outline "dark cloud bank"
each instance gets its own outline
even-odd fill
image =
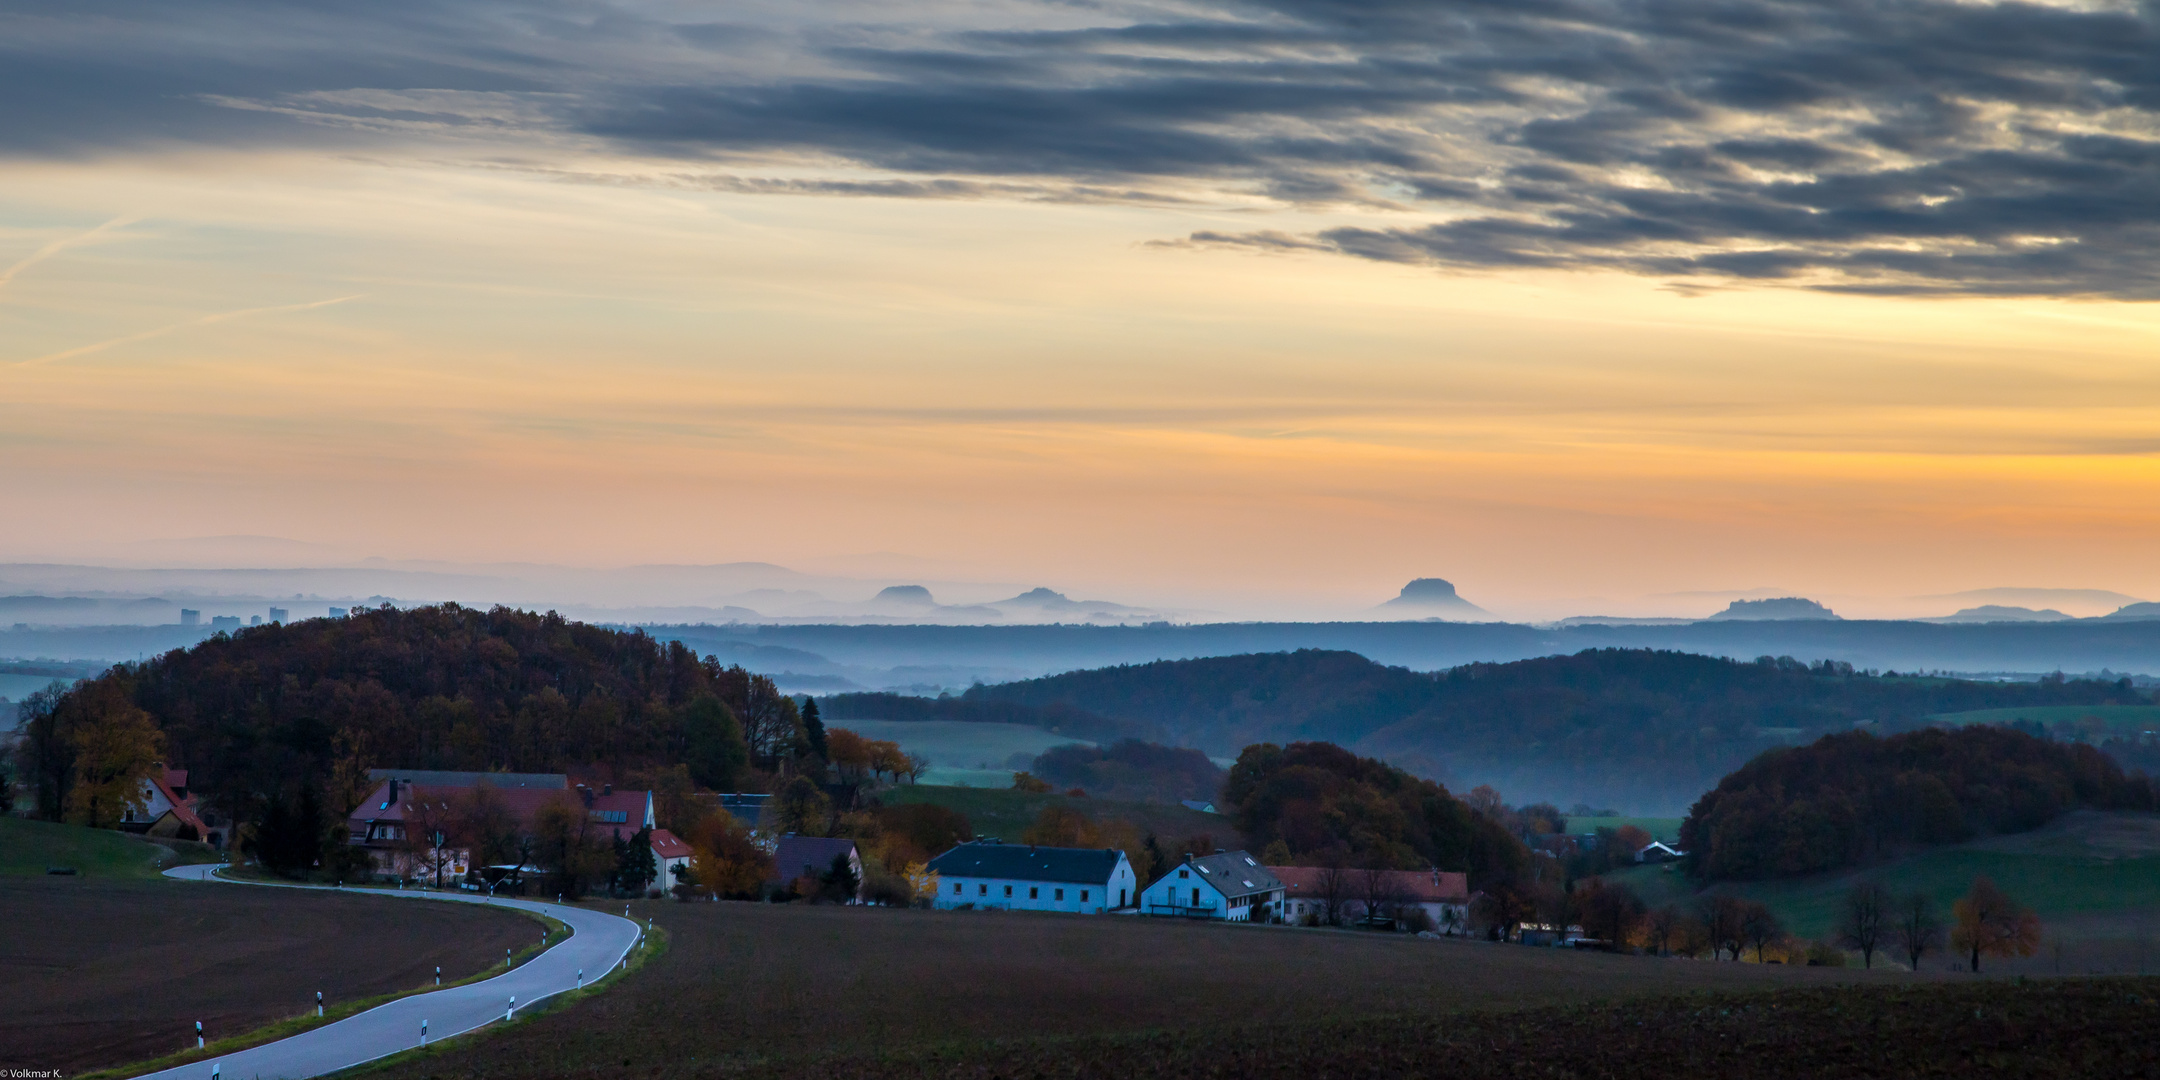
[[[825,19],[811,3],[732,23],[677,24],[632,4],[379,1],[365,5],[27,1],[0,11],[0,154],[74,157],[163,145],[366,145],[449,138],[511,139],[540,161],[562,146],[592,145],[723,168],[782,159],[845,164],[887,175],[867,182],[712,179],[719,189],[907,197],[1175,201],[1197,197],[1275,205],[1401,208],[1403,226],[1199,233],[1175,243],[1309,251],[1455,268],[1606,268],[1715,283],[1758,279],[1862,292],[2156,297],[2160,279],[2160,1],[2082,7],[1891,0],[1782,3],[1765,0],[1442,0],[1282,0],[1143,8],[1016,5],[984,14],[998,29],[954,24],[952,10],[854,7]]]

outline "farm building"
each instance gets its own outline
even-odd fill
[[[958,845],[930,861],[927,868],[939,875],[939,893],[935,906],[941,909],[972,908],[1047,911],[1100,914],[1132,905],[1138,892],[1136,877],[1124,853],[1115,848],[1095,849],[1059,848],[977,841]]]
[[[1143,892],[1141,909],[1144,914],[1237,921],[1268,921],[1279,918],[1286,885],[1245,851],[1220,852],[1199,858],[1188,854],[1185,862],[1166,873]]]
[[[1421,910],[1433,928],[1461,926],[1466,922],[1470,897],[1465,873],[1438,871],[1377,871],[1304,867],[1266,867],[1286,886],[1283,917],[1290,922],[1326,921],[1332,916],[1338,922],[1353,923],[1385,919],[1401,925],[1411,920],[1411,909]]]
[[[1634,861],[1638,863],[1661,863],[1685,857],[1685,853],[1658,841],[1654,841],[1635,852]]]
[[[857,881],[857,899],[862,898],[865,881],[860,853],[853,839],[810,837],[788,834],[778,839],[774,852],[774,876],[769,881],[783,886],[807,878],[814,882],[830,872],[836,858],[845,858]]]

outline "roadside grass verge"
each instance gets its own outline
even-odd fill
[[[141,880],[158,878],[163,868],[180,864],[218,861],[216,852],[206,845],[180,842],[157,843],[122,832],[0,815],[0,875],[43,875],[56,866],[75,869],[76,876]]]
[[[425,1063],[442,1055],[446,1049],[467,1046],[471,1040],[486,1039],[549,1016],[578,1004],[610,988],[667,954],[670,936],[664,928],[655,924],[630,951],[625,960],[582,988],[544,998],[518,1011],[514,1019],[507,1023],[493,1022],[480,1028],[376,1059],[330,1075],[343,1080],[416,1068],[425,1069]]]

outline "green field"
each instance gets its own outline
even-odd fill
[[[50,867],[73,867],[83,877],[151,879],[159,876],[162,868],[184,863],[215,860],[204,850],[184,855],[169,848],[117,832],[10,817],[0,817],[0,875],[45,875]]]
[[[2037,832],[1934,849],[1867,868],[1770,882],[1728,883],[1716,888],[1769,904],[1791,931],[1806,937],[1825,937],[1835,929],[1840,900],[1855,882],[1873,879],[1897,893],[1927,892],[1947,911],[1951,902],[1966,892],[1976,876],[1984,874],[2048,922],[2107,913],[2160,910],[2160,855],[2152,851],[2160,836],[2160,821],[2143,815],[2080,814]],[[1609,876],[1631,886],[1653,907],[1669,902],[1686,904],[1695,890],[1678,869],[1668,865],[1634,867]]]
[[[2049,725],[2074,722],[2089,718],[2099,720],[2108,730],[2139,732],[2160,731],[2160,706],[2112,705],[2090,705],[2086,706],[2050,706],[1992,709],[1932,715],[1928,720],[1958,724],[1997,724],[2027,719]]]
[[[1201,813],[1175,804],[1144,803],[1053,794],[1029,794],[1006,789],[921,784],[899,786],[881,793],[880,798],[889,805],[928,803],[947,807],[966,815],[977,836],[995,836],[1013,843],[1047,806],[1068,805],[1096,820],[1121,820],[1130,822],[1144,834],[1153,832],[1166,847],[1192,836],[1206,835],[1226,849],[1243,843],[1231,820],[1221,815]]]
[[[1028,768],[1026,761],[1054,746],[1089,742],[1028,725],[950,721],[849,720],[834,720],[829,727],[846,729],[871,739],[896,741],[905,751],[923,753],[933,764],[922,780],[933,785],[1008,788],[1014,771]]]
[[[1683,818],[1673,817],[1591,817],[1571,816],[1566,819],[1566,831],[1571,834],[1586,834],[1600,828],[1617,829],[1624,825],[1632,825],[1645,831],[1654,839],[1670,844],[1676,842]]]

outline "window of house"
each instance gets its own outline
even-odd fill
[[[1032,900],[1039,899],[1039,888],[1031,887],[1029,891],[1028,899]]]
[[[1080,890],[1080,900],[1083,904],[1089,900],[1089,890]]]
[[[1189,878],[1190,874],[1188,870],[1181,869],[1178,873],[1179,879],[1185,879]]]
[[[1053,899],[1057,901],[1064,901],[1064,889],[1054,889],[1054,895]]]
[[[964,888],[963,884],[956,882],[953,886],[953,892],[955,895],[959,895],[963,893]]]
[[[978,885],[978,896],[987,896],[987,884]]]
[[[1003,893],[1005,897],[1010,898],[1013,894],[1013,886],[1008,885],[1003,887]]]

